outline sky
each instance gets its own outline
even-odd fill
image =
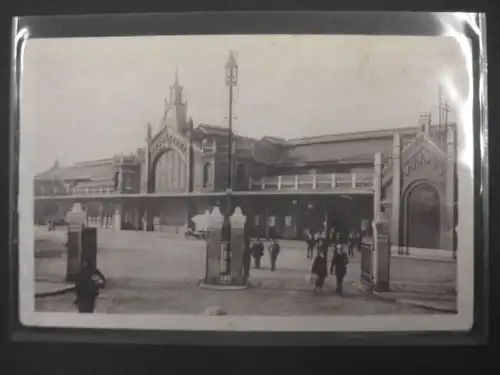
[[[132,152],[145,145],[146,125],[151,122],[155,131],[163,115],[165,99],[173,82],[176,69],[188,103],[188,116],[192,117],[195,125],[202,123],[227,126],[228,89],[225,85],[225,64],[230,50],[234,50],[239,67],[238,84],[235,90],[233,113],[238,118],[232,122],[237,134],[260,138],[266,135],[287,138],[293,138],[349,132],[417,126],[420,113],[430,110],[438,104],[438,89],[440,81],[451,83],[459,98],[466,98],[469,90],[466,61],[456,40],[450,37],[257,35],[253,36],[175,36],[103,38],[41,39],[27,41],[24,53],[21,89],[21,128],[33,138],[33,168],[38,173],[51,167],[56,159],[63,165],[84,161],[111,157],[115,154]]]

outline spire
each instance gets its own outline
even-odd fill
[[[179,84],[178,69],[176,65],[174,78],[174,82],[170,87],[170,99],[169,104],[180,103],[182,102],[182,91],[183,87]]]

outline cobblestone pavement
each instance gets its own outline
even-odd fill
[[[161,237],[151,233],[124,232],[99,234],[98,268],[108,277],[108,283],[98,299],[97,312],[118,313],[135,313],[200,314],[209,306],[219,306],[232,315],[325,315],[408,314],[430,314],[427,310],[412,306],[405,307],[363,294],[357,287],[360,272],[359,254],[349,264],[344,289],[344,298],[334,294],[335,282],[333,275],[327,278],[323,296],[315,295],[306,280],[312,262],[305,257],[305,248],[291,246],[282,248],[275,273],[269,270],[269,257],[264,257],[262,269],[252,269],[250,279],[253,287],[243,291],[218,291],[202,289],[197,286],[205,272],[205,246],[203,241]],[[65,267],[64,253],[57,256],[36,259],[36,277],[48,280],[60,280],[64,277]],[[73,293],[63,295],[36,299],[35,306],[37,311],[75,312]]]

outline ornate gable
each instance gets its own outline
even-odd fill
[[[442,186],[445,186],[446,180],[446,168],[447,164],[446,154],[428,138],[424,135],[421,135],[406,149],[402,151],[401,156],[402,177],[403,183],[403,189],[416,180],[428,180]]]
[[[403,181],[403,185],[406,185],[406,181],[412,181],[416,179],[431,179],[444,184],[446,167],[446,154],[431,140],[425,134],[421,133],[410,143],[402,150],[400,157]],[[383,171],[382,184],[385,188],[391,182],[393,177],[392,162],[391,161]]]

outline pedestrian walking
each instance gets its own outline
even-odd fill
[[[348,254],[351,259],[354,255],[354,249],[356,242],[356,235],[354,230],[351,230],[348,237]]]
[[[327,276],[327,261],[324,252],[319,252],[316,256],[313,262],[311,272],[311,276],[314,275],[315,279],[314,291],[316,294],[320,294],[324,285],[325,279]]]
[[[360,252],[361,250],[361,239],[362,241],[361,233],[358,231],[356,231],[355,234],[355,246],[354,246],[357,252]]]
[[[249,278],[250,272],[251,263],[252,249],[249,243],[246,243],[243,252],[243,275],[245,283],[247,283]]]
[[[306,258],[309,259],[313,259],[313,251],[315,246],[315,242],[314,235],[309,231],[307,231],[306,236]]]
[[[344,251],[342,247],[334,254],[332,260],[330,270],[330,274],[335,274],[336,278],[336,290],[339,295],[343,295],[343,281],[347,271],[347,265],[349,262],[347,255]]]
[[[252,248],[252,255],[254,259],[256,269],[259,269],[261,264],[261,259],[264,254],[264,247],[260,239],[261,238],[257,238],[256,242],[253,243]]]
[[[273,239],[268,249],[270,257],[271,267],[271,271],[275,271],[277,259],[280,252],[280,246],[276,239]]]
[[[95,271],[85,259],[82,263],[82,268],[78,277],[75,287],[76,295],[76,299],[75,304],[77,305],[79,313],[93,313],[95,309],[96,301],[99,294],[99,287],[97,283],[94,278]],[[98,275],[101,276],[102,274]]]

